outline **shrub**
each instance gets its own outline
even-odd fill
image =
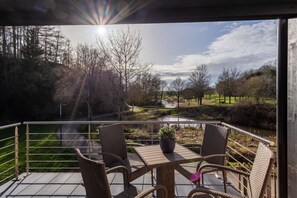
[[[243,125],[269,129],[275,130],[276,126],[276,109],[275,105],[263,102],[256,102],[252,100],[243,100],[237,104],[232,107],[230,107],[230,112],[228,117],[227,122]]]

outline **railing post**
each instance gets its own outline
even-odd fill
[[[18,179],[19,174],[18,165],[19,167],[18,156],[19,147],[18,144],[19,146],[18,137],[18,128],[16,125],[15,130],[15,177],[17,181]]]
[[[154,124],[151,125],[151,130],[150,134],[151,138],[151,145],[155,144],[154,143],[153,138],[153,132]]]
[[[266,196],[267,198],[271,198],[272,197],[271,194],[272,189],[271,186],[272,180],[271,179],[272,175],[270,173],[267,180],[266,191]]]
[[[91,156],[90,154],[91,150],[91,146],[90,148],[91,144],[90,146],[91,142],[91,126],[92,125],[88,124],[88,156],[90,160]]]
[[[28,177],[29,173],[29,126],[27,123],[26,128],[26,174]]]

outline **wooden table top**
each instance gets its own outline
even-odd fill
[[[163,153],[160,147],[160,145],[155,145],[140,147],[136,147],[134,148],[136,152],[146,166],[153,168],[162,166],[170,164],[179,164],[186,163],[194,161],[198,161],[202,160],[202,156],[192,151],[187,148],[176,143],[175,149],[174,149],[173,153]]]

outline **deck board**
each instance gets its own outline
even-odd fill
[[[73,173],[59,173],[59,175],[57,175],[54,179],[49,182],[52,183],[57,183],[55,184],[59,183],[63,184],[71,177]]]
[[[49,185],[45,185],[41,190],[37,192],[37,195],[45,195],[43,196],[47,195],[47,196],[51,195],[59,189],[61,185],[57,184],[47,184]]]
[[[80,184],[82,180],[80,172],[72,173],[66,172],[68,173],[33,173],[21,180],[13,183],[9,182],[0,187],[0,189],[8,188],[5,192],[1,197],[25,197],[23,198],[32,197],[36,197],[40,198],[44,197],[49,198],[51,197],[56,198],[81,198],[85,197],[85,191],[84,187]],[[178,198],[186,197],[189,192],[195,187],[189,180],[177,172],[175,172],[175,193]],[[112,195],[115,195],[123,191],[122,178],[122,174],[118,173],[110,173],[108,177],[110,184]],[[141,190],[145,190],[151,186],[151,175],[149,171],[148,173],[132,182],[132,184]],[[205,185],[212,188],[217,189],[223,189],[223,185],[220,179],[218,179],[213,175],[205,175]],[[228,186],[228,192],[232,193],[236,191],[231,187],[233,186]]]

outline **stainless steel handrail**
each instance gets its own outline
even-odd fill
[[[19,153],[18,132],[18,126],[22,125],[20,123],[13,123],[15,124],[3,125],[5,126],[0,126],[0,131],[2,130],[14,128],[14,133],[8,135],[11,135],[0,140],[1,144],[5,144],[0,149],[1,151],[5,153],[0,156],[1,164],[0,166],[1,170],[1,179],[0,184],[13,176],[14,176],[16,180],[18,180],[19,170],[18,151]],[[13,158],[11,159],[7,159],[7,156],[12,155],[14,154]],[[6,172],[7,173],[12,172],[13,168],[14,169],[14,173],[7,176]],[[6,178],[2,179],[3,175]],[[14,162],[14,164],[11,163]],[[5,170],[2,169],[6,168],[5,169]]]
[[[0,130],[7,129],[8,128],[12,128],[18,126],[22,125],[20,124],[22,123],[16,123],[8,125],[0,126]]]
[[[54,125],[85,125],[92,124],[90,125],[97,124],[116,124],[118,123],[127,125],[130,124],[168,124],[166,123],[175,124],[219,124],[222,122],[220,121],[215,120],[213,121],[206,120],[188,121],[161,121],[149,120],[147,121],[27,121],[23,122],[23,124],[36,125],[49,125],[47,124]]]
[[[223,122],[221,123],[223,126],[227,126],[226,127],[231,129],[236,130],[236,131],[241,133],[252,137],[262,142],[271,145],[269,146],[274,146],[275,144],[276,143],[260,136],[254,134],[239,128]]]
[[[94,156],[95,153],[90,150],[96,148],[96,144],[91,146],[92,141],[100,142],[97,136],[91,136],[99,134],[91,131],[91,125],[98,125],[115,124],[119,123],[125,125],[149,125],[146,129],[145,133],[149,135],[150,139],[138,138],[133,139],[133,141],[142,140],[154,142],[154,137],[157,133],[154,133],[154,124],[160,124],[160,125],[169,123],[169,124],[192,125],[199,128],[203,124],[218,124],[230,129],[235,132],[242,135],[250,137],[256,141],[260,141],[270,146],[274,146],[276,144],[272,141],[267,139],[234,126],[223,122],[217,121],[200,120],[196,121],[158,121],[150,120],[148,121],[27,121],[23,123],[27,125],[27,137],[26,141],[27,145],[27,150],[26,154],[27,158],[27,173],[31,170],[49,169],[50,170],[66,170],[77,169],[77,166],[69,167],[51,167],[45,163],[43,167],[38,167],[37,163],[42,163],[40,162],[49,163],[53,162],[62,163],[71,163],[76,161],[71,158],[63,160],[62,158],[54,159],[46,159],[46,156],[56,155],[59,156],[73,156],[76,154],[66,151],[63,153],[57,153],[60,151],[53,153],[46,153],[45,148],[57,148],[55,149],[64,148],[62,145],[64,142],[71,141],[75,142],[77,141],[84,142],[88,142],[82,146],[86,149],[85,154],[89,156]],[[81,135],[85,135],[84,138],[86,139],[74,140],[67,139],[61,140],[56,140],[52,139],[47,140],[50,145],[36,146],[32,143],[40,141],[40,138],[34,138],[34,135],[52,135],[56,133],[51,133],[47,132],[43,133],[38,132],[30,133],[29,129],[29,125],[86,125],[87,129],[87,132],[79,132],[75,134]],[[236,148],[229,148],[234,153],[227,153],[231,160],[243,168],[248,172],[251,171],[239,160],[244,159],[251,164],[253,160],[250,160],[250,154],[255,155],[254,149],[249,148],[241,143],[243,142],[231,139]],[[50,146],[52,142],[56,142],[61,142],[61,146],[56,145]],[[245,154],[249,154],[246,156],[243,154],[240,149],[245,149]],[[237,181],[245,188],[246,188],[241,180]],[[36,165],[30,168],[29,163],[33,163]],[[62,134],[73,134],[68,131]],[[32,157],[36,157],[36,159],[29,159]],[[44,156],[44,158],[39,158],[39,156]],[[44,149],[41,151],[37,149]],[[229,165],[233,166],[230,162]],[[237,148],[241,148],[237,150],[236,151]],[[29,150],[33,149],[33,151]]]

